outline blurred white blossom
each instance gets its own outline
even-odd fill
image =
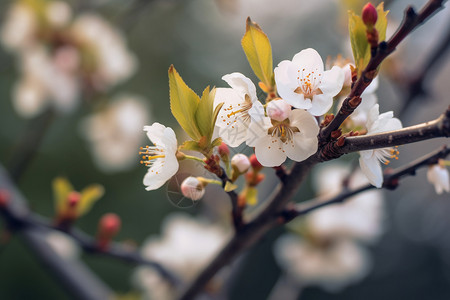
[[[124,94],[119,96],[112,100],[110,104],[100,111],[84,119],[81,125],[82,133],[88,141],[95,163],[99,169],[108,172],[122,171],[131,168],[138,162],[137,155],[137,150],[144,140],[141,130],[149,121],[148,105],[146,105],[146,101],[140,97],[128,94]]]
[[[437,194],[441,194],[445,191],[446,192],[450,192],[450,184],[449,173],[445,166],[441,166],[440,164],[434,164],[436,165],[429,166],[427,173],[427,178],[430,183],[434,185],[435,190]]]
[[[71,7],[64,1],[54,1],[36,0],[34,1],[16,1],[8,10],[6,20],[2,27],[1,40],[4,46],[12,52],[18,59],[20,72],[20,76],[13,90],[14,107],[22,117],[32,117],[50,106],[60,113],[72,112],[79,104],[82,95],[87,95],[93,97],[106,91],[115,85],[127,79],[136,71],[137,61],[134,55],[127,49],[125,39],[117,29],[100,16],[92,13],[74,16]]]
[[[199,219],[183,214],[172,214],[166,218],[163,223],[162,234],[160,237],[152,236],[145,242],[142,248],[142,255],[147,259],[152,260],[161,264],[180,277],[184,281],[189,281],[205,267],[224,245],[229,237],[228,231],[216,224],[212,224],[204,220]],[[143,291],[148,291],[159,295],[163,295],[167,298],[146,297],[152,299],[170,299],[175,296],[167,297],[167,285],[152,272],[144,271],[137,269],[135,282],[138,282]]]
[[[350,238],[365,242],[374,242],[380,237],[383,231],[384,211],[384,201],[382,191],[378,190],[371,190],[357,194],[349,198],[342,204],[336,204],[324,207],[307,215],[305,221],[309,229],[313,235],[327,238],[337,236]],[[336,196],[343,190],[343,181],[348,178],[348,188],[355,189],[363,186],[369,183],[360,170],[349,176],[350,170],[347,165],[340,163],[333,163],[333,164],[319,168],[315,174],[314,179],[315,186],[320,198],[328,198]]]
[[[311,243],[293,234],[287,234],[277,240],[275,246],[275,257],[278,263],[285,271],[290,276],[302,286],[309,285],[316,285],[331,292],[339,291],[349,285],[357,282],[367,275],[370,270],[371,263],[366,249],[351,240],[345,239],[336,239],[328,243],[318,244]]]
[[[130,77],[135,71],[137,67],[137,61],[134,55],[127,49],[124,38],[121,33],[100,16],[93,14],[85,14],[78,17],[75,21],[72,28],[72,32],[77,40],[84,43],[94,57],[94,70],[92,75],[93,83],[98,89],[106,88],[119,83]]]
[[[76,241],[75,241],[70,237],[66,234],[59,232],[55,231],[51,231],[44,236],[44,239],[56,254],[65,259],[69,260],[73,259],[77,259],[80,255],[80,248]]]

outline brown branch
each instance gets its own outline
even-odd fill
[[[339,142],[330,142],[328,147],[323,147],[320,151],[320,156],[322,160],[328,160],[336,158],[343,154],[360,151],[373,149],[390,147],[413,143],[433,138],[444,137],[450,137],[450,106],[445,113],[435,120],[397,130],[375,134],[360,136],[346,137],[342,146],[337,143]]]
[[[430,165],[437,164],[439,159],[443,159],[450,155],[450,146],[443,146],[443,147],[416,160],[402,167],[396,169],[384,175],[383,188],[390,189],[394,189],[398,187],[400,178],[401,179],[408,176],[414,176],[417,170]],[[288,222],[297,217],[301,216],[325,206],[343,202],[353,196],[360,193],[372,189],[377,188],[369,183],[363,186],[352,190],[345,189],[339,194],[333,197],[327,199],[313,200],[297,204],[294,208],[283,212],[280,215]]]
[[[343,103],[341,108],[329,125],[321,130],[319,136],[321,143],[325,143],[330,140],[331,133],[339,128],[344,121],[356,108],[359,105],[358,100],[363,92],[372,81],[376,74],[378,68],[385,58],[389,56],[396,48],[401,41],[416,28],[420,25],[429,17],[443,7],[442,5],[445,0],[429,0],[425,6],[421,10],[418,15],[410,5],[405,11],[405,15],[402,23],[395,34],[386,42],[382,42],[380,43],[374,56],[372,56],[367,66],[362,72],[360,77],[353,86],[350,93]]]
[[[106,256],[137,265],[150,266],[169,282],[174,285],[180,285],[181,281],[176,275],[170,272],[161,265],[153,261],[148,260],[143,257],[136,251],[125,247],[119,243],[111,243],[107,249],[103,250],[98,247],[97,240],[81,231],[74,228],[69,228],[69,230],[63,230],[60,228],[54,227],[53,223],[29,211],[25,200],[2,169],[0,167],[0,190],[5,189],[11,195],[6,206],[0,208],[0,214],[6,221],[9,230],[18,232],[25,236],[25,242],[31,247],[33,251],[45,251],[44,248],[49,250],[52,254],[42,253],[38,253],[38,257],[44,256],[45,265],[55,265],[53,261],[47,262],[53,256],[57,256],[43,240],[42,234],[54,230],[61,231],[74,239],[82,249],[88,253]],[[34,241],[41,232],[40,242]],[[37,243],[38,250],[36,250],[33,245]],[[58,276],[62,276],[61,271],[57,271]],[[70,278],[62,278],[62,280],[70,281]],[[89,274],[84,277],[89,278],[95,275],[89,275]],[[64,266],[58,266],[58,268],[64,268]],[[57,264],[64,264],[63,261]],[[58,256],[55,260],[59,261]],[[75,282],[74,285],[80,285]],[[31,231],[28,235],[27,231]],[[86,268],[86,272],[90,272]],[[85,289],[89,287],[88,284]]]

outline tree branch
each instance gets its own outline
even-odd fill
[[[360,151],[373,149],[390,147],[413,143],[433,138],[444,137],[450,137],[450,106],[445,113],[435,120],[397,130],[375,134],[360,136],[346,137],[342,146],[339,142],[331,142],[330,147],[322,147],[320,155],[321,159],[328,160],[339,157],[343,154]]]
[[[439,159],[443,159],[450,155],[450,146],[443,146],[443,147],[416,160],[402,167],[396,169],[390,172],[384,174],[383,188],[389,189],[393,189],[397,188],[400,179],[409,176],[414,176],[419,168],[425,167],[430,165],[437,164]],[[341,203],[353,196],[360,193],[371,189],[375,189],[376,187],[370,184],[365,185],[352,190],[345,189],[339,194],[333,197],[327,199],[313,200],[297,204],[294,208],[283,212],[280,215],[288,222],[295,218],[306,214],[318,209],[332,204]]]
[[[378,68],[385,58],[389,56],[396,48],[401,41],[416,28],[420,25],[429,17],[443,7],[442,5],[445,0],[429,0],[419,13],[418,15],[410,5],[405,11],[405,15],[402,23],[395,34],[386,42],[382,42],[378,45],[377,50],[374,56],[372,56],[368,64],[358,79],[353,86],[350,93],[343,103],[339,111],[329,125],[322,129],[319,135],[321,143],[329,141],[331,133],[339,128],[344,121],[356,108],[359,104],[358,99],[367,87],[372,81],[376,74]]]

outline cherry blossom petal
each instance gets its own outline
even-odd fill
[[[256,141],[255,146],[255,154],[258,160],[263,166],[270,167],[280,166],[286,159],[286,155],[283,150],[283,146],[279,138],[270,136],[266,134],[267,135]]]
[[[229,74],[223,76],[222,79],[228,83],[232,89],[233,89],[240,94],[243,99],[244,99],[244,95],[246,94],[251,97],[252,102],[257,101],[256,88],[253,82],[248,78],[242,74],[237,72]]]
[[[317,51],[311,48],[307,48],[294,55],[294,56],[291,62],[297,66],[299,66],[303,69],[304,68],[307,73],[311,72],[312,71],[317,72],[323,74],[324,70],[323,62],[321,57]]]
[[[378,188],[382,188],[383,178],[382,170],[380,164],[380,163],[373,150],[368,150],[366,151],[360,151],[361,156],[359,160],[360,166],[363,172],[366,176],[371,184]]]
[[[291,111],[290,120],[290,125],[298,128],[303,135],[304,136],[309,138],[316,137],[318,137],[317,136],[319,132],[319,128],[315,119],[311,114],[303,110],[299,109],[295,109]]]
[[[320,94],[318,95],[314,95],[312,103],[312,107],[308,109],[309,113],[315,116],[320,116],[324,114],[329,111],[333,104],[333,97],[328,94]]]
[[[318,148],[318,142],[317,137],[311,138],[304,137],[302,133],[295,133],[292,141],[283,144],[283,149],[289,158],[295,161],[302,161],[306,159],[316,152]]]
[[[325,71],[319,87],[324,94],[328,94],[329,95],[334,96],[340,92],[342,88],[344,81],[345,77],[344,73],[342,69],[336,66],[334,66],[331,70]]]

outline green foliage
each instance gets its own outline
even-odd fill
[[[248,17],[246,23],[246,31],[241,41],[241,44],[251,67],[255,74],[262,82],[267,90],[273,89],[274,85],[273,61],[272,56],[272,51],[270,42],[266,34],[265,34],[257,23],[251,21],[250,17]]]
[[[370,45],[367,39],[366,27],[362,20],[360,16],[356,15],[353,11],[349,11],[349,31],[351,43],[355,64],[358,71],[358,75],[360,75],[367,65],[369,63],[371,55],[370,50]],[[385,40],[386,36],[387,21],[387,17],[388,11],[384,11],[383,2],[377,6],[378,18],[374,28],[378,31],[379,40],[380,42]]]
[[[192,150],[201,152],[208,151],[213,147],[217,145],[217,139],[211,142],[218,113],[223,105],[222,102],[214,108],[215,89],[210,90],[209,85],[203,92],[201,98],[187,86],[172,65],[169,70],[170,104],[172,113],[180,125],[188,134],[194,140],[183,143],[182,147],[186,150]]]

